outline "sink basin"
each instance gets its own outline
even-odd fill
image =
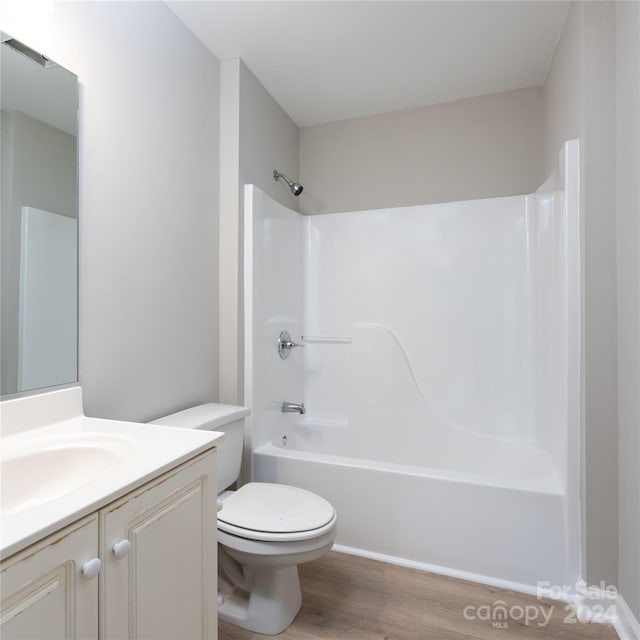
[[[110,472],[131,448],[129,439],[125,437],[93,433],[89,434],[77,433],[26,439],[19,438],[11,445],[3,447],[1,462],[1,512],[3,516],[18,514],[63,496]]]
[[[223,434],[84,416],[81,387],[74,386],[0,401],[0,558],[7,558],[55,532],[96,512],[145,484],[215,446],[215,442]]]

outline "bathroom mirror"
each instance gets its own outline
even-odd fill
[[[77,215],[78,211],[77,158],[78,83],[76,76],[3,32],[0,48],[1,145],[0,254],[0,328],[0,392],[3,396],[77,381]]]

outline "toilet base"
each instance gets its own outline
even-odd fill
[[[298,570],[298,564],[315,560],[324,555],[333,545],[336,526],[334,517],[329,527],[323,527],[319,535],[290,540],[278,540],[274,534],[271,540],[258,540],[234,535],[218,528],[218,574],[220,594],[223,600],[218,609],[219,619],[254,632],[269,635],[281,633],[292,623],[301,606],[302,598]]]
[[[246,568],[249,591],[237,588],[230,594],[223,593],[224,602],[218,608],[218,616],[220,620],[225,621],[254,632],[269,635],[275,635],[285,630],[292,622],[300,609],[302,600],[297,565],[290,565],[282,567],[256,567]]]

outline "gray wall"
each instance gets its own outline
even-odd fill
[[[545,154],[547,170],[551,168],[562,143],[569,138],[579,138],[581,149],[581,189],[583,300],[583,408],[582,475],[583,559],[585,578],[592,584],[604,580],[609,584],[618,585],[618,534],[616,348],[615,160],[615,93],[615,62],[611,58],[615,41],[614,4],[576,2],[571,5],[563,33],[556,49],[545,85]]]
[[[500,196],[533,192],[543,181],[543,103],[541,86],[387,114],[304,128],[300,131],[300,179],[306,188],[300,199],[300,211],[309,214],[413,205]]]
[[[32,206],[76,218],[77,206],[77,164],[76,137],[55,128],[22,112],[2,111],[2,118],[2,185],[1,274],[2,281],[1,320],[1,365],[0,378],[2,394],[15,393],[17,388],[18,362],[18,336],[20,259],[21,237],[21,210],[23,206]]]
[[[220,298],[220,401],[232,403],[243,402],[243,360],[244,356],[243,333],[243,255],[242,248],[244,205],[243,184],[255,184],[272,197],[293,209],[297,208],[298,202],[283,183],[274,181],[272,175],[274,169],[278,169],[296,180],[298,168],[298,128],[240,59],[231,59],[222,63],[221,77],[221,215]]]
[[[299,201],[282,181],[274,182],[272,174],[274,169],[278,169],[292,179],[297,179],[299,160],[299,130],[291,119],[264,88],[244,63],[240,60],[240,162],[239,171],[241,184],[255,184],[273,198],[291,209],[297,210]]]
[[[579,137],[581,146],[581,187],[583,298],[583,544],[585,578],[591,582],[605,581],[616,586],[618,582],[618,537],[616,341],[616,230],[615,207],[615,22],[615,9],[612,2],[575,2],[571,6],[563,33],[553,59],[545,86],[546,157],[549,164],[563,142],[570,137]]]
[[[640,617],[640,413],[640,285],[638,210],[640,206],[640,189],[638,185],[640,144],[640,10],[637,3],[573,2],[545,84],[545,161],[550,169],[562,142],[569,138],[580,138],[583,233],[584,410],[583,433],[583,536],[586,579],[593,584],[603,580],[618,587],[636,616]]]
[[[162,2],[73,2],[59,3],[43,28],[23,32],[18,24],[11,34],[44,52],[77,75],[81,84],[80,138],[80,235],[79,376],[84,392],[87,415],[144,421],[218,396],[218,97],[219,63]]]
[[[640,4],[636,2],[617,2],[616,7],[616,89],[617,155],[616,159],[617,179],[617,215],[618,353],[619,520],[619,589],[638,620],[640,620],[640,329]]]

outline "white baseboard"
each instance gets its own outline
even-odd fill
[[[579,596],[575,602],[578,618],[612,625],[621,640],[640,640],[640,624],[621,594],[616,591],[607,593],[591,587],[592,594],[585,596]]]
[[[540,596],[573,604],[576,608],[577,619],[612,625],[621,640],[640,640],[640,625],[622,596],[618,593],[614,597],[609,593],[602,592],[598,594],[595,589],[589,589],[592,593],[588,600],[575,593],[565,593],[561,594],[529,585],[420,562],[342,545],[334,545],[333,550],[339,553],[363,557],[387,563],[477,583],[539,597]]]
[[[627,604],[622,596],[619,593],[616,602],[616,618],[614,621],[614,627],[620,639],[621,640],[640,640],[640,623]]]

